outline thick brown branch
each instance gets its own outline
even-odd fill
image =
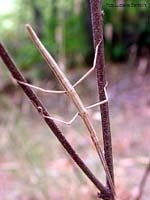
[[[101,46],[99,49],[97,57],[96,70],[97,68],[97,79],[99,94],[99,100],[101,101],[105,99],[105,96],[104,87],[106,83],[105,72],[105,61],[104,54],[103,35],[103,13],[101,10],[102,4],[102,0],[90,0],[91,11],[92,25],[93,33],[94,45],[95,48],[99,41],[102,41]],[[112,150],[111,134],[110,127],[109,112],[108,103],[101,105],[100,105],[102,124],[103,137],[104,145],[104,149],[105,157],[111,176],[114,183],[113,163]],[[109,183],[108,186],[110,186]],[[107,182],[108,184],[108,179]]]
[[[81,159],[73,148],[63,135],[56,125],[53,120],[49,119],[44,117],[45,118],[43,118],[48,126],[52,131],[56,137],[75,162],[86,175],[100,191],[101,192],[103,197],[108,197],[110,192],[109,191],[94,175],[85,164],[82,159]],[[17,80],[21,82],[26,82],[26,81],[19,70],[17,68],[11,57],[6,50],[2,44],[0,42],[0,55],[3,61],[6,65],[12,76]],[[43,116],[43,115],[48,116],[49,116],[48,112],[47,111],[31,88],[26,85],[22,84],[18,82],[18,83],[30,100],[41,116],[42,118]],[[41,108],[42,110],[42,114],[41,113]]]

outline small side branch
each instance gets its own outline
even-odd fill
[[[56,125],[52,119],[44,118],[43,118],[48,126],[52,131],[53,133],[65,149],[74,161],[97,188],[98,188],[101,193],[101,196],[103,196],[103,199],[108,199],[111,194],[110,190],[101,183],[94,175],[86,165],[73,148],[61,132]],[[22,82],[26,82],[26,81],[19,70],[17,68],[11,57],[8,53],[7,51],[2,44],[1,42],[0,45],[0,55],[3,61],[6,65],[8,69],[13,77],[14,78]],[[25,85],[18,82],[18,83],[28,97],[31,101],[34,106],[39,113],[39,107],[43,108],[42,109],[42,111],[45,116],[49,116],[48,112],[47,111],[31,88]]]
[[[136,197],[134,200],[140,200],[142,197],[144,190],[145,185],[147,180],[150,173],[150,160],[146,168],[140,183],[137,196]]]

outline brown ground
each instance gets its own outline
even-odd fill
[[[1,135],[0,144],[0,199],[5,200],[46,200],[50,199],[55,200],[82,200],[80,199],[92,200],[96,199],[96,189],[69,158],[65,152],[43,122],[20,90],[16,87],[4,92],[0,94],[0,131]],[[109,67],[108,80],[108,90],[113,147],[115,175],[117,190],[121,200],[128,199],[132,199],[131,196],[134,196],[145,168],[148,161],[150,149],[150,79],[149,75],[141,77],[132,72],[128,72],[123,68],[115,67]],[[59,126],[68,139],[70,141],[87,164],[101,180],[105,180],[103,171],[97,156],[89,138],[88,133],[81,121],[78,118],[73,125],[69,127],[59,124]],[[68,119],[72,116],[75,111],[73,105],[64,96],[54,95],[48,95],[37,92],[39,96],[44,102],[50,112],[63,118]],[[78,91],[86,105],[97,102],[97,95],[93,89],[95,86],[94,73],[77,88]],[[99,107],[89,111],[98,134],[100,138],[101,131],[100,126]],[[68,74],[72,82],[79,78],[79,72],[73,71]],[[150,194],[149,187],[149,183],[146,185],[143,200],[149,199]],[[56,83],[52,81],[46,84],[38,82],[36,85],[43,85],[43,87],[55,87]]]

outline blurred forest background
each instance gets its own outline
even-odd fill
[[[103,0],[104,20],[104,36],[105,48],[106,68],[108,83],[108,91],[113,142],[114,158],[116,180],[117,190],[121,200],[130,199],[135,195],[141,177],[149,158],[150,146],[150,129],[149,125],[150,117],[150,7],[150,1],[146,0],[111,1]],[[2,62],[0,62],[0,131],[1,135],[0,146],[0,199],[6,200],[10,198],[14,200],[43,200],[52,199],[73,200],[86,198],[88,200],[96,199],[96,190],[92,185],[72,162],[44,124],[14,81],[10,77]],[[72,84],[76,81],[92,66],[94,55],[89,1],[77,0],[42,0],[0,0],[0,37],[14,59],[17,65],[24,74],[30,83],[49,89],[60,89],[60,86],[31,41],[24,26],[27,22],[31,24],[41,40],[57,61],[59,65],[67,74]],[[71,142],[94,173],[103,180],[105,180],[100,164],[86,131],[79,119],[70,127],[59,124],[64,133]],[[53,95],[47,95],[40,92],[36,91],[47,107],[50,113],[58,116],[63,119],[69,119],[75,111],[73,106],[65,96]],[[94,103],[98,101],[95,73],[93,73],[77,89],[86,105]],[[90,111],[91,117],[101,140],[101,134],[99,108]],[[150,192],[147,185],[143,199],[146,199],[150,196]]]

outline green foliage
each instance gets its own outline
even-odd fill
[[[17,62],[18,66],[22,69],[27,70],[38,66],[40,70],[46,64],[30,40],[26,31],[25,32],[24,24],[29,23],[32,25],[42,41],[55,58],[58,59],[58,54],[62,51],[66,57],[67,63],[67,67],[86,64],[88,60],[92,61],[93,55],[92,42],[89,38],[90,33],[92,36],[92,31],[86,26],[88,9],[87,3],[82,0],[70,0],[66,1],[62,0],[43,0],[45,1],[37,0],[14,0],[15,8],[13,11],[4,15],[0,15],[1,30],[0,31],[1,38]],[[105,54],[107,59],[118,61],[123,60],[127,58],[128,46],[131,42],[133,35],[137,38],[144,31],[150,34],[149,15],[150,8],[148,6],[143,9],[139,7],[126,7],[123,9],[119,9],[115,6],[108,6],[112,3],[116,4],[116,1],[111,0],[111,2],[103,1],[104,19],[104,26],[109,23],[113,26],[113,36],[112,41],[108,41],[105,37]],[[61,38],[58,39],[58,28],[61,28]],[[150,39],[148,37],[145,39],[147,44]],[[142,2],[139,0],[136,3]],[[77,6],[78,11],[75,10]],[[127,32],[130,34],[126,36]]]
[[[115,6],[117,1],[112,0],[110,1],[103,1],[103,8],[105,13],[104,20],[104,28],[107,23],[109,23],[112,25],[113,29],[113,37],[111,42],[110,42],[106,40],[105,45],[105,50],[106,58],[117,61],[121,61],[127,59],[127,57],[130,45],[134,44],[138,45],[138,41],[140,37],[140,35],[144,32],[150,32],[149,30],[150,25],[149,20],[150,14],[150,7],[148,4],[148,0],[145,7],[140,7],[140,4],[144,3],[140,0],[134,1],[132,0],[124,1],[125,4],[123,8],[118,8],[120,7]],[[149,36],[144,39],[147,40],[144,44],[148,44]],[[128,4],[129,6],[126,5]]]
[[[121,61],[125,59],[126,49],[125,45],[124,45],[121,43],[117,45],[113,48],[112,56],[115,61]]]

